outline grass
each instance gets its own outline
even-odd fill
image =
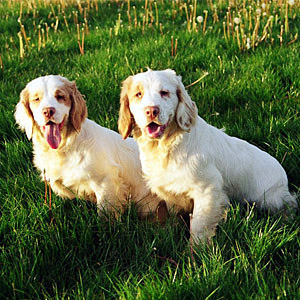
[[[68,201],[53,195],[53,211],[54,222],[50,222],[48,207],[44,203],[44,185],[32,164],[32,148],[24,133],[20,132],[14,123],[13,112],[21,91],[27,82],[38,76],[49,74],[61,74],[76,82],[80,90],[86,97],[90,118],[102,125],[117,130],[120,84],[129,75],[150,67],[154,69],[172,68],[183,77],[184,84],[189,85],[208,72],[202,80],[187,89],[198,106],[200,115],[213,125],[225,128],[229,134],[245,139],[276,157],[287,171],[291,191],[300,192],[300,133],[299,110],[300,86],[300,46],[297,38],[300,25],[299,1],[239,2],[213,1],[94,1],[61,1],[35,0],[27,1],[5,0],[0,3],[0,270],[0,299],[300,299],[300,241],[299,236],[300,218],[286,219],[279,215],[271,216],[234,202],[228,213],[227,221],[221,224],[211,245],[201,245],[193,248],[193,260],[188,241],[188,229],[172,216],[163,228],[153,223],[139,220],[133,205],[117,220],[98,216],[94,206],[80,199]],[[200,24],[195,20],[198,16],[204,17]],[[239,18],[239,24],[234,23],[234,18]]]

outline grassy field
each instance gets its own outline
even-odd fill
[[[225,0],[211,1],[153,0],[133,1],[96,1],[2,0],[0,4],[0,251],[0,299],[300,299],[300,215],[292,219],[260,213],[255,207],[243,207],[237,203],[232,204],[226,221],[219,226],[211,245],[189,246],[187,227],[174,217],[169,218],[165,227],[138,219],[134,205],[129,207],[119,220],[113,220],[98,216],[95,207],[82,199],[68,201],[53,195],[53,222],[50,222],[48,206],[44,204],[44,185],[32,164],[32,145],[14,123],[13,113],[21,91],[29,80],[42,75],[59,74],[76,81],[79,89],[86,98],[90,117],[101,125],[117,130],[120,84],[127,76],[143,70],[171,68],[181,75],[185,86],[194,83],[188,90],[199,109],[199,114],[210,123],[218,127],[224,127],[229,134],[245,139],[277,158],[286,170],[292,192],[300,192],[300,100],[300,45],[298,38],[300,23],[300,0],[256,1],[251,0],[237,1]]]

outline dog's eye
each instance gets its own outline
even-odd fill
[[[65,100],[65,96],[61,95],[57,95],[56,97],[58,101],[64,101]]]
[[[141,98],[142,97],[142,93],[141,92],[137,92],[139,93],[135,93],[137,94],[135,95],[137,98]]]
[[[35,102],[37,102],[41,100],[39,99],[41,98],[37,97],[32,100]]]
[[[169,95],[169,91],[163,90],[162,90],[158,93],[160,93],[161,97],[168,97]]]

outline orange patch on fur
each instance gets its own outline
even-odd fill
[[[130,134],[133,128],[134,122],[134,120],[129,108],[129,96],[128,96],[130,92],[132,84],[132,78],[130,75],[123,83],[122,90],[121,88],[120,103],[119,115],[118,124],[118,129],[124,140],[125,139],[130,135]]]
[[[142,83],[139,83],[133,87],[131,85],[131,89],[128,93],[129,97],[129,102],[135,102],[139,103],[143,97],[144,95],[144,87]]]
[[[64,85],[58,88],[55,93],[55,97],[59,103],[63,103],[65,105],[69,107],[71,107],[72,101],[71,103],[70,94],[70,87],[65,84]]]
[[[31,93],[27,90],[25,90],[24,93],[27,93],[27,101],[29,104],[30,109],[33,110],[37,108],[38,108],[39,105],[41,100],[42,100],[44,96],[44,92],[42,90],[38,91],[33,92],[35,93],[29,94]]]

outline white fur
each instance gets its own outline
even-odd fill
[[[39,126],[45,125],[45,119],[43,115],[42,110],[47,107],[53,107],[57,110],[54,116],[54,121],[57,123],[61,123],[65,116],[69,115],[70,108],[64,104],[58,102],[54,95],[58,87],[60,87],[64,85],[60,77],[51,75],[49,76],[40,77],[31,81],[27,86],[28,91],[32,94],[36,91],[40,89],[41,83],[45,87],[43,90],[43,97],[38,108],[38,109],[32,111],[35,120]]]
[[[224,214],[224,210],[231,198],[249,202],[256,202],[259,207],[273,211],[280,209],[285,205],[297,208],[296,198],[289,193],[286,173],[277,160],[265,152],[241,139],[229,136],[222,131],[208,124],[197,115],[197,109],[184,88],[180,77],[170,70],[160,71],[149,71],[132,76],[124,82],[120,100],[129,102],[129,108],[134,121],[133,133],[139,145],[142,168],[151,190],[166,200],[168,204],[189,211],[193,208],[193,213],[191,221],[191,234],[196,241],[205,239],[213,234],[215,227]],[[160,112],[155,122],[169,125],[163,135],[156,139],[151,138],[147,133],[146,127],[150,122],[144,112],[144,107],[151,105],[159,106]],[[144,89],[144,97],[138,102],[133,99],[135,87],[142,84]],[[166,89],[170,91],[170,98],[160,97],[160,91]],[[131,94],[127,94],[125,89],[129,89]],[[122,126],[119,126],[120,131],[122,135]],[[126,82],[131,82],[128,88]],[[125,113],[120,111],[120,117]],[[121,119],[118,124],[122,124]]]
[[[52,189],[61,197],[74,198],[75,196],[97,202],[98,209],[106,208],[120,210],[127,204],[130,198],[137,203],[139,203],[139,209],[144,213],[155,210],[158,203],[148,190],[142,177],[138,148],[133,139],[129,139],[125,144],[119,134],[97,124],[93,120],[86,119],[82,125],[81,131],[77,135],[70,137],[65,146],[58,151],[68,154],[62,159],[57,157],[56,150],[45,152],[38,144],[34,146],[34,163],[40,171],[45,169],[48,180],[50,180]]]
[[[173,118],[177,105],[176,101],[169,101],[167,97],[161,97],[160,92],[161,90],[168,91],[171,97],[176,97],[176,79],[171,76],[169,81],[162,83],[164,74],[162,73],[157,73],[155,74],[150,72],[148,77],[143,76],[143,73],[137,74],[134,79],[138,82],[142,84],[144,88],[144,94],[141,103],[131,103],[130,109],[141,129],[147,125],[147,119],[142,111],[148,106],[160,106],[160,113],[158,118],[159,124],[166,124],[169,120]],[[169,74],[171,75],[176,73],[174,71],[168,70]]]
[[[46,124],[46,120],[43,115],[42,110],[47,107],[53,107],[57,110],[52,119],[56,123],[61,123],[65,117],[69,114],[71,108],[63,104],[58,102],[54,96],[57,89],[65,84],[62,80],[66,80],[67,79],[60,76],[49,75],[47,76],[39,77],[29,82],[24,90],[30,94],[33,100],[37,97],[37,93],[43,95],[42,99],[40,99],[39,105],[37,109],[31,111],[33,115],[34,119],[38,126],[42,126]],[[29,112],[24,105],[24,103],[20,100],[16,107],[15,116],[16,121],[19,125],[21,129],[25,131],[29,141],[32,137],[33,129],[33,121],[29,114]],[[35,101],[31,101],[32,104]],[[30,103],[27,104],[30,106]]]
[[[69,198],[80,197],[96,203],[99,210],[107,208],[115,212],[121,211],[130,199],[139,204],[138,209],[142,215],[156,209],[159,199],[150,193],[143,179],[139,157],[139,152],[136,142],[132,139],[124,141],[119,134],[98,125],[85,117],[84,110],[80,111],[83,115],[79,131],[72,129],[71,119],[68,114],[76,109],[74,98],[80,94],[75,85],[65,78],[58,76],[46,76],[37,78],[28,84],[21,94],[21,98],[16,108],[15,117],[21,129],[25,130],[28,138],[33,140],[34,164],[41,173],[41,178],[44,179],[44,170],[54,192],[61,197]],[[56,123],[61,123],[65,118],[65,123],[62,132],[62,141],[57,149],[51,149],[45,140],[41,128],[48,122],[41,110],[46,107],[56,107],[56,112],[51,120]],[[73,105],[66,105],[57,101],[55,97],[55,91],[61,87],[76,90],[76,94],[70,90],[70,97]],[[38,107],[32,108],[36,91],[44,95]],[[85,102],[80,95],[78,103],[86,109]],[[24,94],[29,94],[29,99],[24,99]]]

